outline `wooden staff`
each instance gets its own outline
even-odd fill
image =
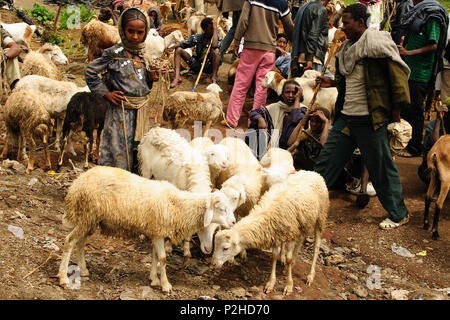
[[[208,47],[200,70],[196,81],[192,90],[194,93],[196,89],[202,73],[205,65],[206,63],[207,58],[211,47],[212,47],[212,43],[214,38],[214,36],[212,36],[211,39],[209,47]],[[218,18],[217,23],[218,25],[219,19],[219,18]]]
[[[128,148],[127,135],[126,131],[125,114],[124,102],[122,100],[121,104],[122,108],[123,120],[123,128],[125,141],[126,151],[127,164],[128,170],[129,171],[131,172],[130,162]]]
[[[61,0],[61,1],[58,8],[54,24],[53,29],[54,33],[56,31],[58,19],[59,19],[61,9],[64,3],[64,0]]]
[[[314,93],[313,96],[308,106],[307,111],[305,115],[294,130],[299,128],[297,137],[295,141],[288,149],[289,152],[294,153],[300,143],[301,137],[301,132],[303,132],[304,125],[307,120],[309,116],[314,110],[314,105],[317,95],[320,90],[321,86],[321,78],[313,89]],[[321,76],[324,76],[325,72],[332,57],[336,54],[338,47],[338,42],[333,40],[333,46],[322,70]],[[336,31],[336,32],[340,31],[340,28]]]

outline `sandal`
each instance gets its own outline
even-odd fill
[[[178,79],[177,83],[174,85],[171,84],[170,87],[171,89],[175,88],[178,84],[182,83],[182,79],[180,79],[182,78]]]
[[[394,222],[389,218],[387,218],[380,223],[379,225],[381,229],[385,230],[389,230],[394,229],[409,222],[409,215],[408,215],[398,222]]]

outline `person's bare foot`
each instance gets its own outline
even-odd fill
[[[176,78],[171,82],[170,87],[171,88],[175,88],[178,84],[182,82],[182,79],[180,78]]]

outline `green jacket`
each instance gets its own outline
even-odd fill
[[[363,59],[364,74],[366,85],[368,107],[374,130],[391,122],[392,118],[392,110],[402,108],[411,103],[408,82],[408,75],[401,69],[399,65],[388,58],[382,58],[378,59],[372,58]],[[337,83],[338,95],[335,106],[336,119],[339,117],[343,108],[345,101],[346,84],[345,77],[339,73],[339,62],[336,58],[336,73],[335,78]]]

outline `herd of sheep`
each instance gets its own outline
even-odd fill
[[[271,274],[264,291],[269,292],[274,289],[277,259],[287,264],[287,281],[283,294],[289,294],[293,291],[292,268],[297,250],[307,236],[314,236],[314,254],[306,285],[313,282],[322,233],[330,208],[329,194],[323,178],[313,171],[295,171],[291,154],[285,150],[271,147],[260,162],[242,139],[229,137],[213,142],[209,137],[200,137],[189,142],[174,129],[184,127],[186,120],[199,120],[205,123],[207,130],[222,117],[221,87],[212,83],[206,93],[174,92],[168,99],[163,116],[172,129],[158,127],[150,129],[138,146],[139,175],[117,168],[97,166],[83,173],[73,182],[66,196],[63,223],[70,231],[66,238],[58,275],[60,286],[68,285],[67,269],[72,251],[76,247],[76,259],[82,276],[89,276],[84,254],[86,238],[98,229],[106,235],[133,237],[143,235],[152,242],[152,263],[150,278],[152,286],[161,286],[163,292],[169,294],[173,289],[166,276],[166,255],[173,245],[183,244],[184,256],[190,257],[190,240],[193,235],[198,235],[202,252],[212,255],[211,266],[219,267],[239,254],[245,258],[247,248],[272,249],[272,265]],[[34,169],[36,141],[42,141],[47,168],[52,168],[49,153],[49,141],[53,133],[52,119],[56,120],[55,148],[59,151],[58,170],[62,165],[66,148],[75,155],[71,140],[72,135],[81,130],[86,132],[84,168],[88,169],[88,155],[94,155],[93,145],[97,146],[97,155],[107,102],[89,91],[88,87],[79,87],[75,83],[65,80],[55,64],[67,64],[67,59],[59,47],[45,43],[39,50],[28,50],[22,65],[22,77],[8,98],[3,108],[3,117],[8,131],[0,158],[7,157],[9,144],[18,141],[18,159],[28,159],[27,174]],[[450,144],[448,139],[436,145],[429,161],[431,170],[436,173],[428,194],[425,221],[427,225],[429,203],[441,185],[437,216],[447,195],[450,179],[441,173],[449,170],[448,159],[441,154]],[[87,46],[88,61],[92,60],[96,51],[115,44],[120,40],[116,29],[94,19],[83,28],[82,42]],[[148,33],[147,44],[155,58],[160,58],[170,45],[183,39],[181,31],[175,30],[164,38],[153,32]],[[302,87],[306,105],[312,96],[316,74],[312,70],[296,80]],[[320,90],[316,102],[333,113],[337,92],[335,88]],[[262,85],[279,93],[285,80],[271,70]],[[29,48],[30,30],[20,24],[23,29],[14,40],[27,42]],[[437,235],[436,216],[434,231]],[[189,30],[195,30],[194,23]]]

